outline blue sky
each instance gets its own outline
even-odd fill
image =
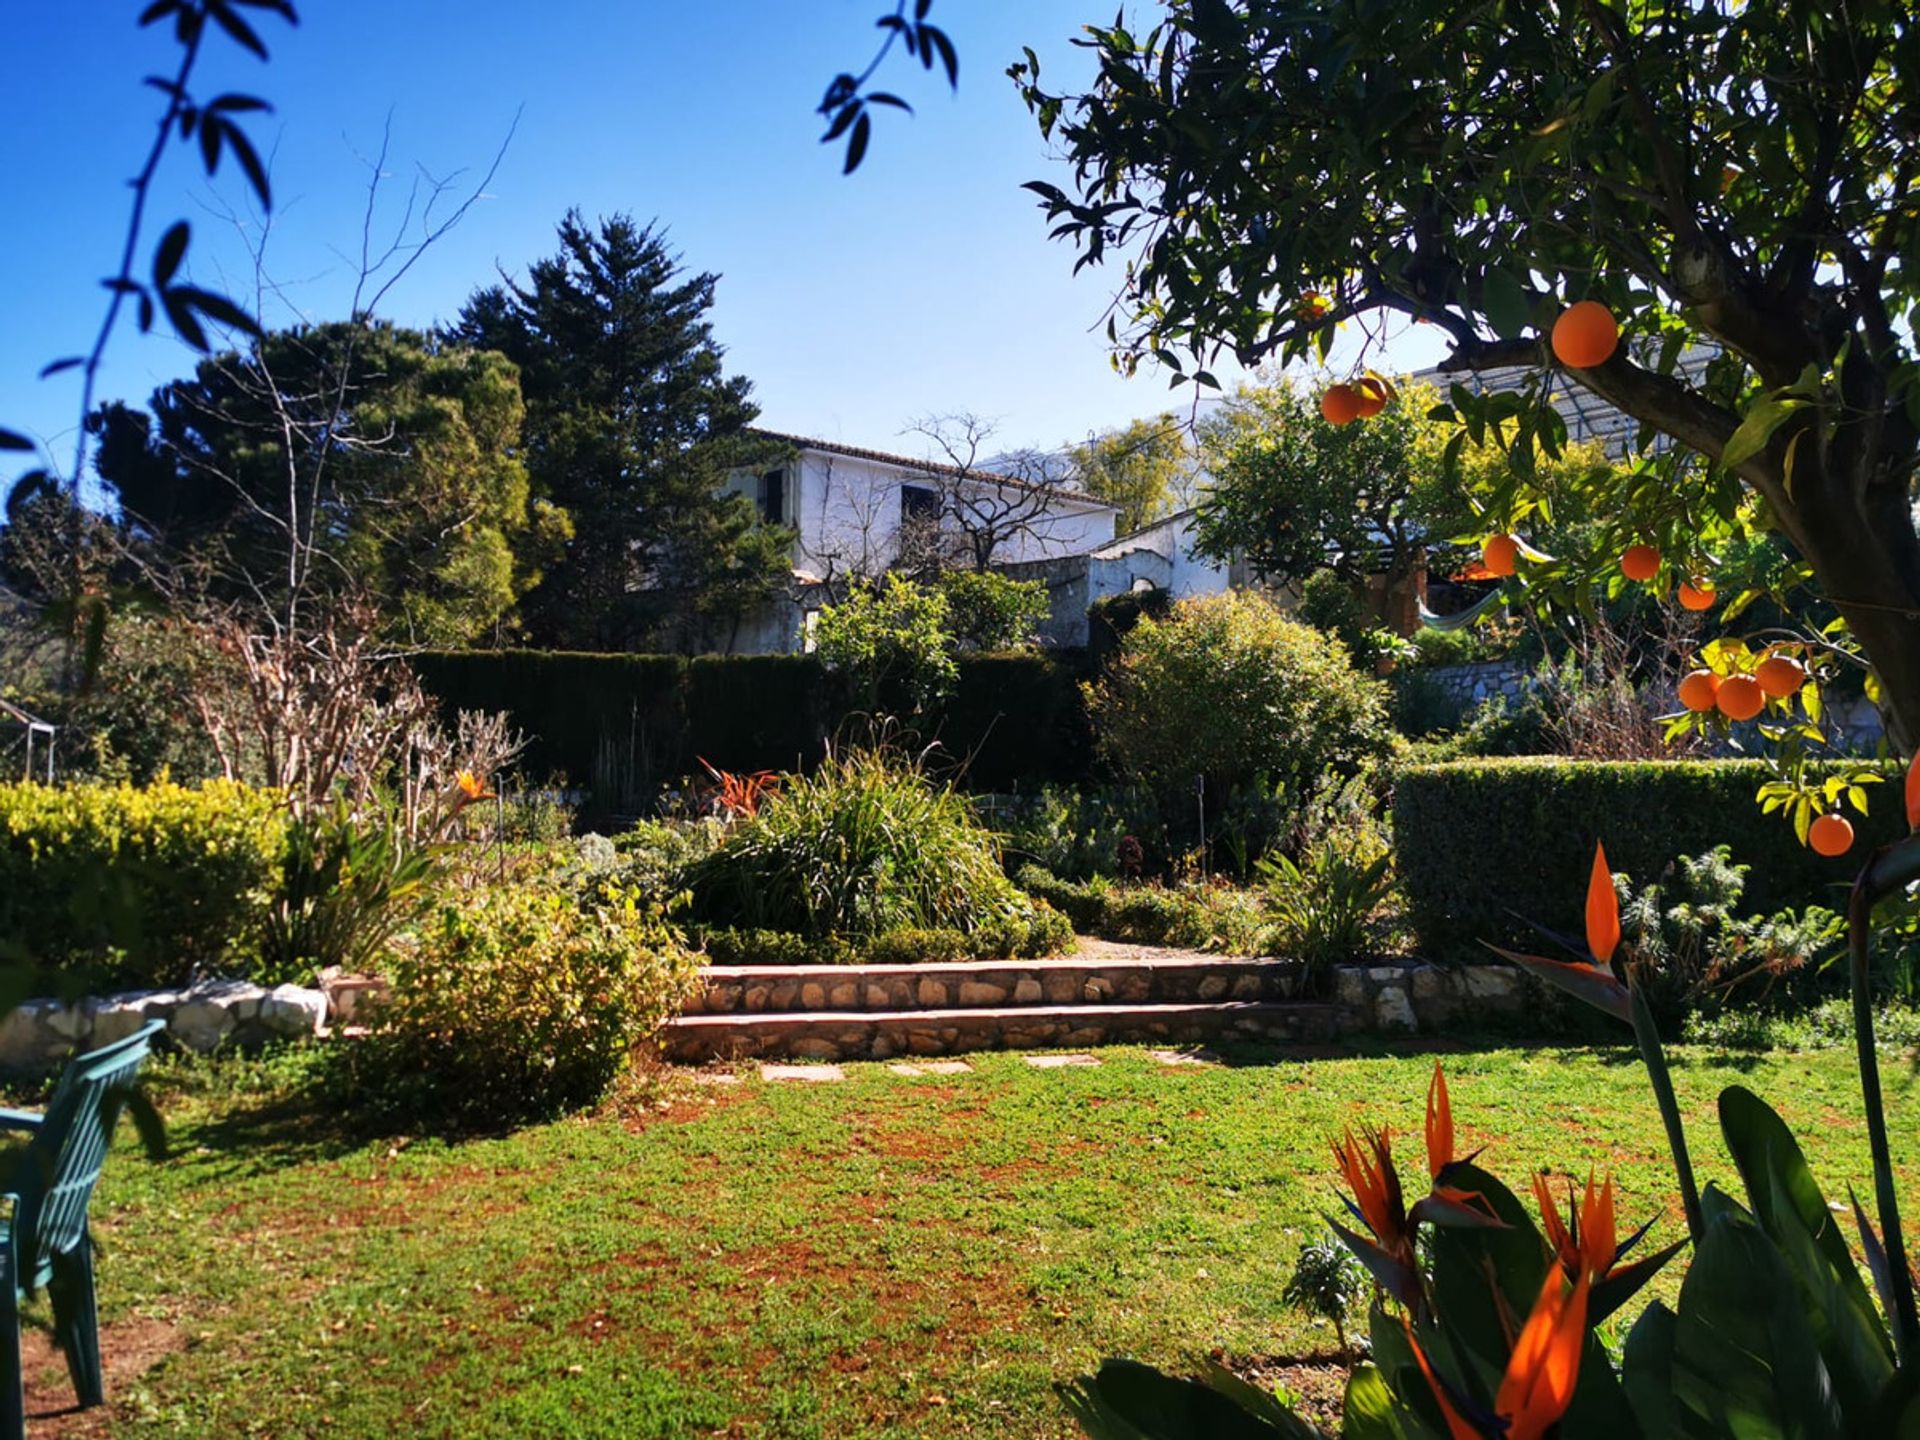
[[[519,119],[488,196],[393,289],[382,312],[412,325],[451,318],[474,286],[551,251],[554,224],[568,207],[658,219],[689,266],[722,275],[712,319],[733,370],[752,378],[767,426],[881,448],[913,445],[899,433],[917,416],[965,410],[996,418],[1005,445],[1055,445],[1163,408],[1174,398],[1153,374],[1125,382],[1110,371],[1100,327],[1115,273],[1070,274],[1072,251],[1051,241],[1022,180],[1061,177],[1003,70],[1030,43],[1056,82],[1088,73],[1070,39],[1086,21],[1111,17],[1099,0],[938,0],[934,10],[961,52],[960,95],[896,54],[879,81],[915,103],[916,118],[883,113],[867,163],[845,179],[811,112],[828,77],[868,57],[882,0],[710,0],[704,4],[575,0],[301,0],[297,30],[263,14],[268,65],[223,41],[211,47],[195,90],[257,92],[276,106],[251,129],[271,161],[277,201],[265,266],[285,297],[264,307],[270,323],[344,315],[352,285],[371,156],[391,124],[380,229],[391,232],[416,172],[475,180]],[[149,143],[162,97],[139,82],[176,59],[169,36],[134,28],[134,0],[77,0],[12,16],[1,77],[15,121],[0,133],[0,422],[70,450],[79,394],[73,375],[35,379],[45,361],[88,348],[125,223],[128,179]],[[173,217],[194,223],[193,279],[245,295],[253,284],[241,189],[227,166],[210,186],[192,153],[176,146],[167,157],[147,242]],[[113,344],[100,396],[136,400],[192,364],[183,346],[127,327]],[[1403,365],[1432,358],[1395,351]]]

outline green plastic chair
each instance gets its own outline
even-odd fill
[[[128,1092],[164,1023],[153,1020],[130,1036],[70,1060],[44,1114],[0,1109],[0,1129],[30,1132],[31,1139],[0,1202],[11,1207],[0,1252],[0,1306],[5,1306],[4,1335],[0,1335],[0,1440],[25,1440],[25,1415],[20,1346],[20,1300],[44,1286],[54,1309],[55,1339],[64,1353],[81,1408],[104,1403],[95,1296],[92,1244],[87,1222],[88,1204]]]

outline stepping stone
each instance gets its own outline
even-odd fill
[[[740,1076],[730,1072],[704,1072],[696,1072],[692,1078],[696,1084],[711,1086],[730,1086],[740,1084]]]
[[[922,1077],[928,1072],[923,1065],[907,1062],[890,1063],[887,1067],[891,1073],[905,1077]]]
[[[1098,1066],[1101,1062],[1096,1056],[1084,1053],[1031,1054],[1022,1057],[1029,1066],[1043,1069]]]
[[[1220,1057],[1212,1051],[1202,1048],[1180,1050],[1155,1050],[1150,1052],[1153,1058],[1161,1064],[1169,1066],[1216,1066],[1222,1063]]]
[[[764,1063],[759,1066],[761,1079],[768,1082],[789,1081],[814,1082],[834,1082],[844,1079],[844,1072],[840,1066],[832,1064],[814,1064],[788,1065]]]
[[[888,1068],[892,1073],[905,1077],[919,1077],[931,1074],[944,1075],[971,1073],[973,1067],[963,1060],[928,1060],[920,1062],[896,1062],[889,1064]]]

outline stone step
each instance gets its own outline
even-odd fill
[[[687,1014],[708,1016],[789,1012],[870,1012],[1078,1005],[1150,1005],[1293,1000],[1301,994],[1303,970],[1296,962],[1258,959],[1172,957],[1155,959],[942,962],[892,966],[708,966],[700,971],[701,986],[685,1008]]]
[[[1222,1001],[1209,1003],[1100,1004],[943,1008],[896,1011],[838,1011],[684,1014],[668,1024],[662,1041],[667,1058],[681,1063],[752,1058],[797,1058],[821,1060],[885,1059],[901,1055],[940,1055],[992,1049],[1042,1049],[1143,1041],[1185,1043],[1239,1039],[1324,1043],[1336,1037],[1340,1012],[1336,1005],[1300,1002]]]

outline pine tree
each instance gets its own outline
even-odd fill
[[[559,252],[530,266],[526,279],[480,290],[466,304],[456,334],[470,345],[504,352],[520,366],[527,405],[526,457],[537,491],[572,514],[575,532],[564,561],[552,567],[524,608],[531,632],[543,644],[570,649],[692,648],[726,641],[742,616],[782,592],[790,573],[786,538],[757,524],[751,501],[720,488],[734,469],[779,463],[784,450],[748,430],[757,413],[746,378],[726,376],[708,319],[717,276],[687,273],[652,228],[617,214],[590,228],[574,210],[558,226]]]

